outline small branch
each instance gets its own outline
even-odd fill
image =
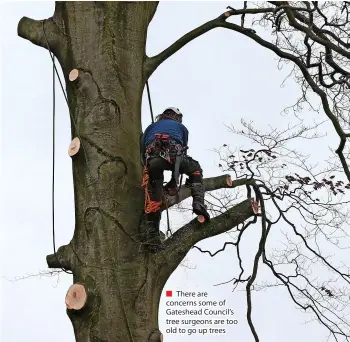
[[[245,15],[246,13],[245,11],[243,15],[242,13],[241,20],[241,26],[242,28],[244,27],[245,19]],[[247,9],[247,1],[244,1],[244,10],[246,11]]]
[[[195,243],[209,237],[215,236],[228,231],[237,225],[242,223],[249,218],[255,215],[252,204],[252,199],[248,199],[236,205],[224,213],[212,219],[208,223],[200,224],[196,218],[178,230],[169,238],[164,242],[165,250],[161,253],[159,253],[160,259],[166,259],[169,266],[165,271],[167,274],[171,274]]]
[[[211,256],[209,257],[214,257],[221,252],[225,251],[227,245],[230,245],[237,246],[237,243],[233,242],[225,242],[223,247],[220,249],[213,253],[211,251],[207,250],[203,250],[199,247],[195,245],[194,244],[193,248],[198,250],[202,253],[204,254],[208,254]]]
[[[60,270],[52,270],[54,271],[43,270],[38,273],[34,274],[30,274],[23,276],[17,276],[13,279],[9,279],[5,277],[2,277],[5,279],[10,282],[15,282],[19,281],[24,280],[35,277],[47,277],[60,276],[58,275],[64,271]]]
[[[253,184],[254,180],[239,179],[232,181],[230,175],[221,175],[223,176],[212,177],[203,179],[204,188],[206,192],[220,189],[229,188],[236,188],[236,187],[248,184]],[[176,196],[168,197],[168,201],[167,204],[169,208],[183,201],[191,196],[191,189],[183,185],[180,189],[178,194]],[[163,209],[165,209],[165,205],[164,207]]]
[[[56,250],[56,255],[54,254],[47,255],[46,259],[48,267],[51,268],[65,268],[63,269],[72,271],[73,265],[72,260],[73,252],[72,254],[70,245],[66,245],[59,247],[57,251]]]

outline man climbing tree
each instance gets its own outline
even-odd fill
[[[76,342],[162,342],[162,335],[158,328],[158,306],[164,285],[191,248],[199,241],[228,231],[238,226],[239,236],[236,245],[241,272],[233,281],[246,287],[247,321],[255,341],[260,341],[252,317],[252,290],[261,262],[268,266],[280,284],[287,287],[293,301],[306,311],[311,311],[335,337],[346,336],[343,316],[338,327],[324,312],[324,298],[316,286],[307,281],[307,289],[301,289],[293,281],[299,275],[284,276],[268,257],[265,244],[272,225],[283,219],[292,227],[292,231],[299,239],[297,252],[302,244],[313,256],[312,261],[319,260],[338,276],[337,283],[342,279],[348,284],[348,270],[340,271],[319,253],[319,247],[312,248],[309,241],[286,216],[295,203],[282,210],[278,204],[288,196],[295,201],[305,198],[314,206],[315,200],[310,198],[310,186],[316,189],[329,187],[334,193],[340,185],[335,185],[332,179],[310,182],[311,177],[289,176],[287,184],[280,183],[272,190],[262,181],[258,182],[251,168],[252,162],[274,157],[268,148],[246,153],[238,165],[247,169],[246,175],[233,181],[226,175],[202,180],[206,191],[243,186],[247,191],[246,199],[227,208],[204,225],[195,219],[179,229],[164,242],[164,250],[150,254],[140,237],[147,228],[144,212],[144,192],[142,188],[142,161],[140,157],[141,111],[142,94],[147,80],[160,65],[194,39],[215,28],[222,28],[241,33],[284,58],[293,61],[301,72],[302,86],[308,85],[321,99],[324,109],[340,138],[338,153],[341,163],[349,180],[350,174],[343,152],[349,134],[344,131],[344,121],[348,122],[348,101],[332,112],[329,98],[334,88],[335,105],[339,95],[344,102],[344,87],[349,87],[349,71],[345,70],[350,56],[347,38],[349,9],[346,1],[334,6],[338,17],[336,21],[326,16],[333,11],[327,11],[316,2],[301,2],[296,5],[288,2],[270,2],[267,6],[255,5],[250,9],[244,1],[244,8],[238,10],[231,8],[183,36],[163,51],[152,57],[146,55],[147,29],[157,9],[158,2],[90,1],[61,2],[57,1],[53,16],[44,20],[34,20],[23,16],[18,25],[19,36],[49,50],[57,58],[64,74],[73,137],[76,142],[72,156],[75,203],[75,224],[73,237],[69,243],[46,257],[49,268],[62,268],[73,273],[73,283],[66,296],[67,313],[72,321]],[[257,198],[261,206],[260,230],[255,230],[259,240],[251,270],[243,270],[238,246],[242,235],[248,226],[258,222],[257,208],[253,196]],[[278,37],[275,44],[267,41],[245,26],[248,14],[260,15],[265,28],[269,24],[286,39],[284,47],[277,46],[282,40]],[[190,175],[192,183],[202,183],[199,165],[187,168],[183,165],[182,171]],[[274,222],[265,213],[265,200],[271,200],[280,216]],[[302,53],[290,37],[292,29],[303,34]],[[181,187],[178,197],[171,200],[170,206],[192,195],[188,188]],[[203,191],[201,186],[197,196],[193,191],[194,203],[199,203],[198,213],[206,214],[203,208]],[[287,261],[295,272],[300,272],[299,256]],[[236,160],[229,159],[228,170],[236,170]],[[160,195],[151,198],[159,209]],[[180,145],[185,148],[187,137],[183,133]],[[158,124],[173,123],[164,117]],[[240,19],[239,23],[228,22],[228,18]],[[145,146],[153,139],[148,140],[148,130],[145,135]],[[161,174],[150,177],[160,182]],[[305,301],[298,303],[298,296],[304,296]],[[147,164],[150,172],[154,171],[152,164]],[[304,202],[297,202],[299,211]],[[297,189],[289,190],[296,183]],[[321,298],[320,304],[313,298]],[[310,287],[314,294],[310,296]]]
[[[147,223],[144,219],[144,191],[141,186],[143,173],[142,161],[140,157],[141,115],[141,100],[146,81],[167,56],[168,52],[152,57],[145,56],[147,29],[157,9],[158,2],[127,2],[121,1],[99,2],[63,2],[57,1],[53,17],[40,21],[23,17],[18,24],[18,35],[52,52],[61,66],[66,82],[67,100],[72,126],[72,138],[80,142],[75,148],[72,156],[75,203],[75,230],[70,243],[59,248],[56,254],[47,255],[47,263],[50,268],[62,268],[73,273],[73,284],[67,293],[66,304],[77,342],[107,341],[112,342],[159,342],[162,336],[158,328],[158,305],[163,288],[169,277],[196,242],[224,232],[254,216],[256,212],[250,197],[234,206],[204,225],[195,219],[179,229],[164,242],[164,250],[151,254],[144,247],[143,233],[147,228]],[[230,177],[225,175],[202,181],[208,191],[232,186]],[[200,183],[202,176],[193,174],[192,182]],[[201,196],[197,203],[203,203],[203,193],[200,189],[196,196]],[[180,199],[187,198],[186,191],[181,191]],[[221,15],[219,20],[225,22],[226,16]],[[192,172],[199,171],[197,164]]]
[[[169,195],[176,195],[177,189],[179,174],[185,174],[189,177],[185,183],[191,190],[193,212],[197,215],[202,215],[208,222],[210,218],[204,203],[204,191],[202,170],[198,162],[190,157],[185,153],[188,147],[188,130],[182,123],[182,113],[176,108],[172,107],[164,110],[164,112],[157,117],[157,121],[146,128],[142,141],[142,152],[144,160],[145,168],[144,180],[143,185],[145,189],[145,212],[147,215],[147,224],[149,227],[149,234],[150,240],[148,241],[150,249],[155,251],[162,247],[159,232],[159,225],[161,217],[161,209],[163,193],[164,170],[172,170],[172,178],[164,188],[164,191]]]

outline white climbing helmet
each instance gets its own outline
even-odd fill
[[[163,111],[163,115],[164,114],[169,111],[172,111],[177,114],[181,116],[182,116],[182,114],[178,108],[173,107],[169,107],[167,108]]]
[[[165,109],[162,114],[160,114],[156,117],[156,121],[163,120],[161,119],[169,118],[177,121],[182,122],[182,118],[183,116],[179,109],[175,107],[169,107]]]

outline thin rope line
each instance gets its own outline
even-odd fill
[[[152,123],[154,123],[154,118],[152,106],[150,91],[148,80],[147,79],[146,83],[148,98],[150,110],[151,115]]]
[[[59,260],[56,252],[55,233],[55,125],[56,109],[55,111],[56,106],[55,77],[55,69],[53,68],[52,88],[53,104],[53,110],[52,133],[52,137],[53,141],[52,148],[52,230],[53,248],[55,257],[60,267],[64,272],[68,274],[72,274],[73,273],[69,271],[64,268],[61,264]]]

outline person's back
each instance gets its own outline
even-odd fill
[[[171,119],[164,119],[159,121],[155,122],[148,126],[143,136],[143,145],[144,147],[151,143],[155,138],[155,134],[166,134],[173,139],[174,139],[180,144],[187,147],[188,139],[188,131],[186,127],[181,123],[175,120]]]

